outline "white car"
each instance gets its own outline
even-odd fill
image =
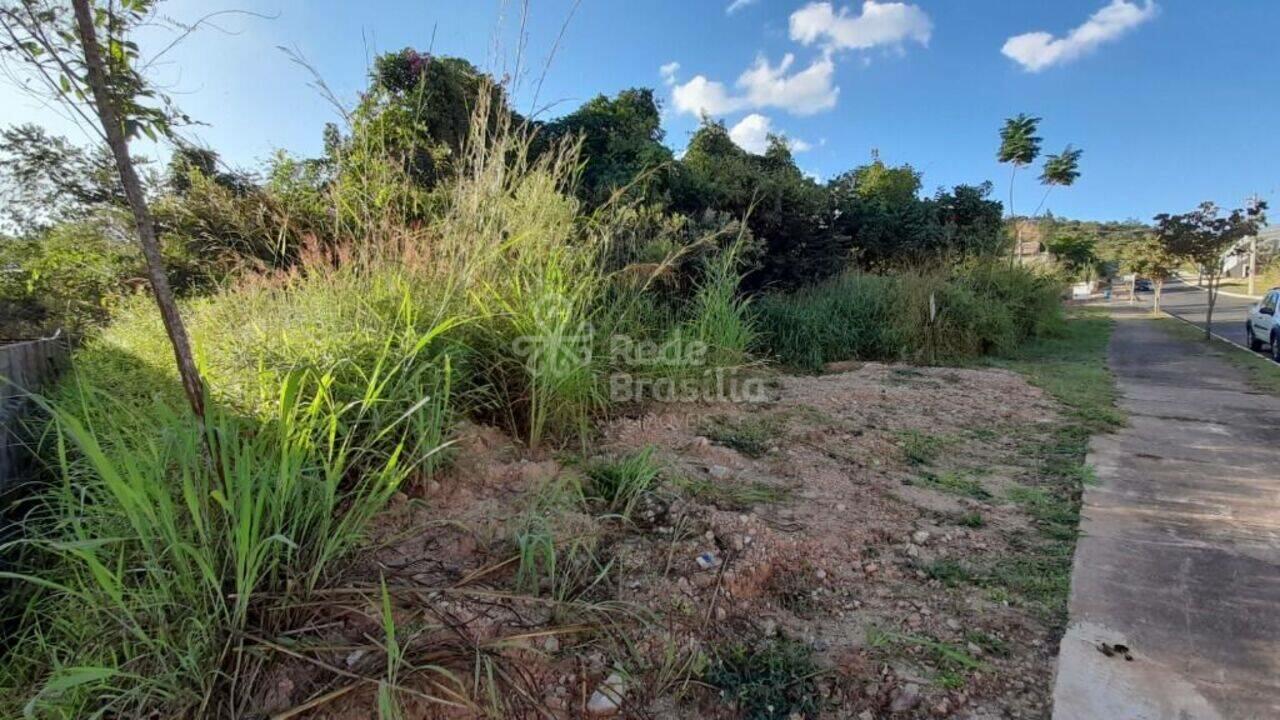
[[[1280,363],[1280,317],[1277,317],[1277,308],[1280,304],[1280,288],[1273,288],[1266,293],[1261,301],[1249,309],[1245,327],[1249,348],[1255,351],[1262,350],[1263,346],[1269,344],[1272,358]]]

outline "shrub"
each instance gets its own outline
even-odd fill
[[[756,304],[761,343],[758,349],[800,369],[817,370],[827,361],[855,359],[894,361],[905,360],[929,364],[957,363],[984,354],[1008,352],[1025,339],[1051,332],[1061,324],[1059,286],[1053,278],[1039,276],[1023,268],[996,268],[992,262],[975,263],[953,273],[912,271],[889,275],[846,274],[816,286],[785,294],[766,294]]]

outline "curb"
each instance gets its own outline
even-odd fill
[[[1216,291],[1220,295],[1228,297],[1239,297],[1240,300],[1262,300],[1262,295],[1245,295],[1239,292],[1227,292],[1223,290]],[[1174,280],[1182,283],[1186,286],[1202,292],[1208,292],[1208,288],[1201,287],[1196,284],[1187,282],[1180,274],[1174,274]]]
[[[1254,351],[1230,339],[1215,332],[1209,332],[1213,338],[1234,348],[1247,353],[1251,356],[1256,357],[1266,357],[1260,356]],[[1192,327],[1201,332],[1205,329],[1195,322],[1161,309],[1160,312],[1162,316],[1168,317],[1182,322]]]

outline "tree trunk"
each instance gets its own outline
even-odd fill
[[[1221,272],[1210,269],[1207,279],[1208,281],[1208,299],[1205,326],[1205,340],[1210,341],[1212,334],[1212,319],[1218,293]]]
[[[193,412],[203,427],[205,419],[204,386],[190,349],[190,343],[165,272],[153,222],[141,185],[130,156],[122,122],[107,88],[107,80],[88,0],[72,0],[85,60],[87,81],[92,93],[95,108],[114,158],[121,182],[133,215],[151,286],[173,349],[183,387]]]
[[[1162,290],[1164,281],[1161,279],[1156,279],[1154,282],[1153,314],[1159,314],[1160,308]]]
[[[1014,187],[1018,165],[1014,161],[1011,171],[1009,193],[1009,210],[1011,222],[1013,223],[1013,238],[1014,242],[1011,254],[1010,266],[1011,270],[1016,264],[1020,250],[1020,230],[1014,210]]]

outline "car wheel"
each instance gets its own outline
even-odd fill
[[[1280,333],[1273,331],[1270,337],[1270,341],[1271,355],[1273,360],[1280,363]]]
[[[1246,321],[1245,331],[1246,331],[1247,344],[1250,350],[1255,351],[1261,351],[1263,347],[1262,340],[1258,339],[1252,330],[1252,326],[1250,322]]]

